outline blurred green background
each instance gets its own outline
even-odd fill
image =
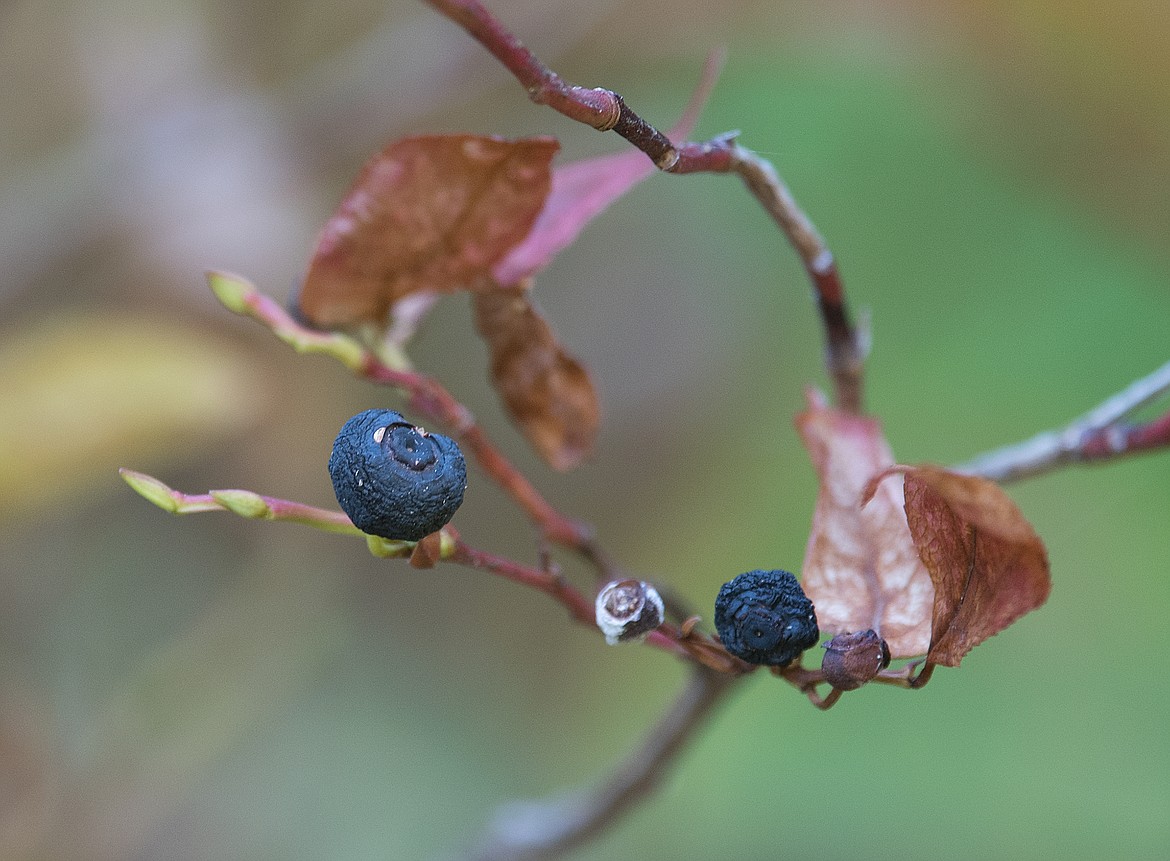
[[[424,129],[558,135],[569,158],[622,146],[536,106],[462,34],[418,3],[12,1],[0,7],[0,696],[0,858],[350,859],[431,857],[471,839],[499,803],[565,789],[606,772],[673,698],[685,672],[652,649],[609,648],[540,595],[455,567],[422,572],[370,557],[359,541],[217,515],[172,519],[132,494],[114,470],[130,465],[192,492],[235,486],[331,506],[325,463],[336,428],[360,408],[400,402],[323,359],[298,358],[261,329],[216,307],[200,274],[211,267],[240,271],[282,299],[304,268],[315,234],[366,157],[392,137]],[[951,462],[1063,423],[1168,359],[1170,339],[1170,6],[1161,2],[719,2],[499,0],[494,8],[570,81],[614,88],[652,122],[673,123],[711,45],[726,45],[730,59],[697,134],[740,128],[744,144],[771,157],[836,252],[855,304],[873,313],[869,398],[901,460]],[[746,682],[695,740],[664,789],[580,858],[1163,858],[1170,854],[1170,454],[1057,473],[1010,489],[1049,545],[1054,584],[1050,602],[917,692],[866,688],[825,715],[763,675]],[[567,343],[596,373],[607,420],[596,458],[574,475],[551,475],[528,453],[495,404],[464,296],[443,301],[412,348],[418,366],[441,376],[557,505],[596,524],[603,544],[635,572],[669,581],[706,613],[721,582],[748,568],[800,566],[816,487],[791,423],[807,383],[823,384],[819,328],[795,257],[737,184],[722,177],[653,178],[601,220],[541,278],[537,295]],[[472,544],[534,560],[532,532],[499,493],[475,475],[456,523]]]

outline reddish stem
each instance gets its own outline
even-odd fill
[[[908,676],[908,686],[913,689],[921,688],[927,684],[932,676],[936,665],[928,660],[921,667],[917,674],[912,676]]]
[[[772,669],[773,674],[787,681],[803,693],[816,708],[823,710],[827,710],[835,704],[843,693],[839,689],[832,688],[823,698],[816,690],[817,686],[825,682],[824,672],[819,669],[807,669],[798,662],[784,667]]]
[[[459,25],[479,42],[519,80],[534,103],[546,105],[573,120],[603,131],[614,127],[619,110],[615,95],[605,90],[595,90],[569,85],[540,61],[477,0],[426,0],[436,9]]]
[[[522,585],[545,593],[563,605],[575,621],[591,627],[596,627],[594,602],[585,596],[557,572],[533,567],[471,547],[460,540],[456,542],[448,561],[489,572]],[[710,661],[699,660],[696,656],[704,647],[697,644],[703,639],[696,637],[681,639],[671,626],[665,625],[660,629],[650,633],[646,640],[648,644],[677,656],[710,666]]]
[[[487,571],[522,585],[548,594],[566,607],[575,621],[590,625],[595,624],[593,603],[572,586],[567,580],[555,573],[524,565],[509,559],[476,549],[461,541],[457,541],[448,561],[474,568]]]
[[[1108,460],[1120,456],[1170,448],[1170,411],[1148,422],[1130,423],[1123,421],[1126,417],[1170,391],[1170,361],[1151,373],[1136,380],[1063,428],[1041,433],[1029,439],[985,454],[957,467],[957,471],[978,475],[1002,482],[1033,476],[1072,463]]]
[[[617,575],[617,568],[598,546],[589,525],[569,518],[557,511],[490,441],[469,410],[458,401],[436,380],[416,372],[387,367],[372,351],[366,350],[361,366],[355,371],[369,381],[398,388],[407,394],[413,408],[428,420],[444,424],[457,436],[487,475],[512,496],[547,539],[576,550],[598,569],[599,575],[611,580]],[[252,288],[243,300],[251,315],[283,337],[293,333],[304,340],[323,337],[321,333],[301,326],[277,301]]]
[[[591,526],[569,518],[557,511],[495,446],[476,422],[472,413],[434,379],[414,372],[390,369],[370,354],[361,372],[370,381],[399,388],[409,395],[412,408],[427,419],[441,423],[450,428],[488,476],[494,480],[519,504],[548,540],[577,550],[599,568],[601,574],[608,577],[614,570],[613,564],[596,545]]]
[[[1134,424],[1117,424],[1091,432],[1082,439],[1077,454],[1078,459],[1087,461],[1113,458],[1123,454],[1131,454],[1161,448],[1170,447],[1170,411],[1162,416],[1146,423]]]
[[[476,0],[426,0],[473,36],[519,80],[535,103],[546,105],[571,119],[603,131],[612,130],[647,155],[660,170],[672,173],[736,173],[776,222],[801,257],[816,293],[827,342],[826,362],[835,387],[837,405],[855,414],[862,410],[862,368],[866,346],[850,321],[842,284],[832,254],[770,164],[756,154],[737,145],[734,134],[726,134],[706,141],[677,144],[628,107],[620,95],[602,88],[590,89],[568,84],[542,62]]]

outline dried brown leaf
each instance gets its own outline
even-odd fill
[[[1012,501],[997,484],[982,478],[955,474],[934,466],[905,469],[905,508],[910,530],[934,584],[935,596],[928,662],[955,667],[972,648],[1007,627],[1021,616],[1043,604],[1049,595],[1050,581],[1046,551],[1042,541]]]
[[[474,298],[477,328],[489,346],[491,357],[491,379],[513,422],[521,429],[544,460],[555,469],[567,470],[576,466],[591,452],[599,425],[600,415],[597,396],[588,372],[558,342],[555,333],[539,313],[523,284],[477,293]]]
[[[480,289],[492,285],[487,274],[528,233],[544,205],[551,183],[550,164],[559,144],[549,137],[509,140],[494,137],[460,134],[407,137],[394,142],[369,161],[322,232],[298,301],[305,318],[321,327],[345,326],[366,322],[384,326],[390,307],[400,299],[421,291],[451,292],[456,289]]]
[[[863,493],[871,478],[893,464],[893,457],[877,420],[826,407],[822,398],[810,397],[810,408],[795,420],[820,480],[820,488],[802,572],[802,587],[815,606],[820,631],[833,635],[874,629],[887,641],[892,657],[908,657],[925,654],[929,646],[934,589],[929,574],[919,556],[907,524],[900,483],[887,480],[872,488],[874,496],[863,505]]]

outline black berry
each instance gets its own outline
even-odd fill
[[[428,433],[406,421],[401,414],[390,410],[368,410],[346,421],[335,441],[329,463],[329,470],[336,496],[341,507],[360,530],[389,539],[418,540],[436,531],[449,522],[462,502],[466,483],[466,467],[464,457],[455,441],[443,435]]]
[[[805,595],[794,575],[782,570],[755,570],[738,576],[721,587],[715,603],[715,624],[721,640],[728,652],[749,663],[783,667],[818,641],[819,633],[813,604]]]

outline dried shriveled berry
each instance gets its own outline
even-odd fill
[[[844,691],[857,689],[874,678],[880,670],[889,667],[891,656],[887,643],[873,629],[862,632],[838,634],[825,644],[826,653],[822,662],[822,669],[826,679],[834,688]]]
[[[622,642],[632,642],[640,640],[662,623],[664,616],[664,604],[657,590],[650,584],[633,579],[610,582],[598,594],[595,605],[597,623],[610,646]]]
[[[428,433],[406,421],[401,414],[390,410],[367,410],[346,422],[337,436],[329,462],[329,469],[337,499],[341,507],[359,529],[368,533],[395,540],[420,540],[448,523],[462,502],[466,483],[466,467],[464,457],[455,441],[446,436]]]
[[[715,622],[720,638],[728,652],[750,663],[783,667],[818,641],[819,633],[813,604],[805,595],[794,575],[782,570],[756,570],[739,575],[722,587],[715,602]]]

